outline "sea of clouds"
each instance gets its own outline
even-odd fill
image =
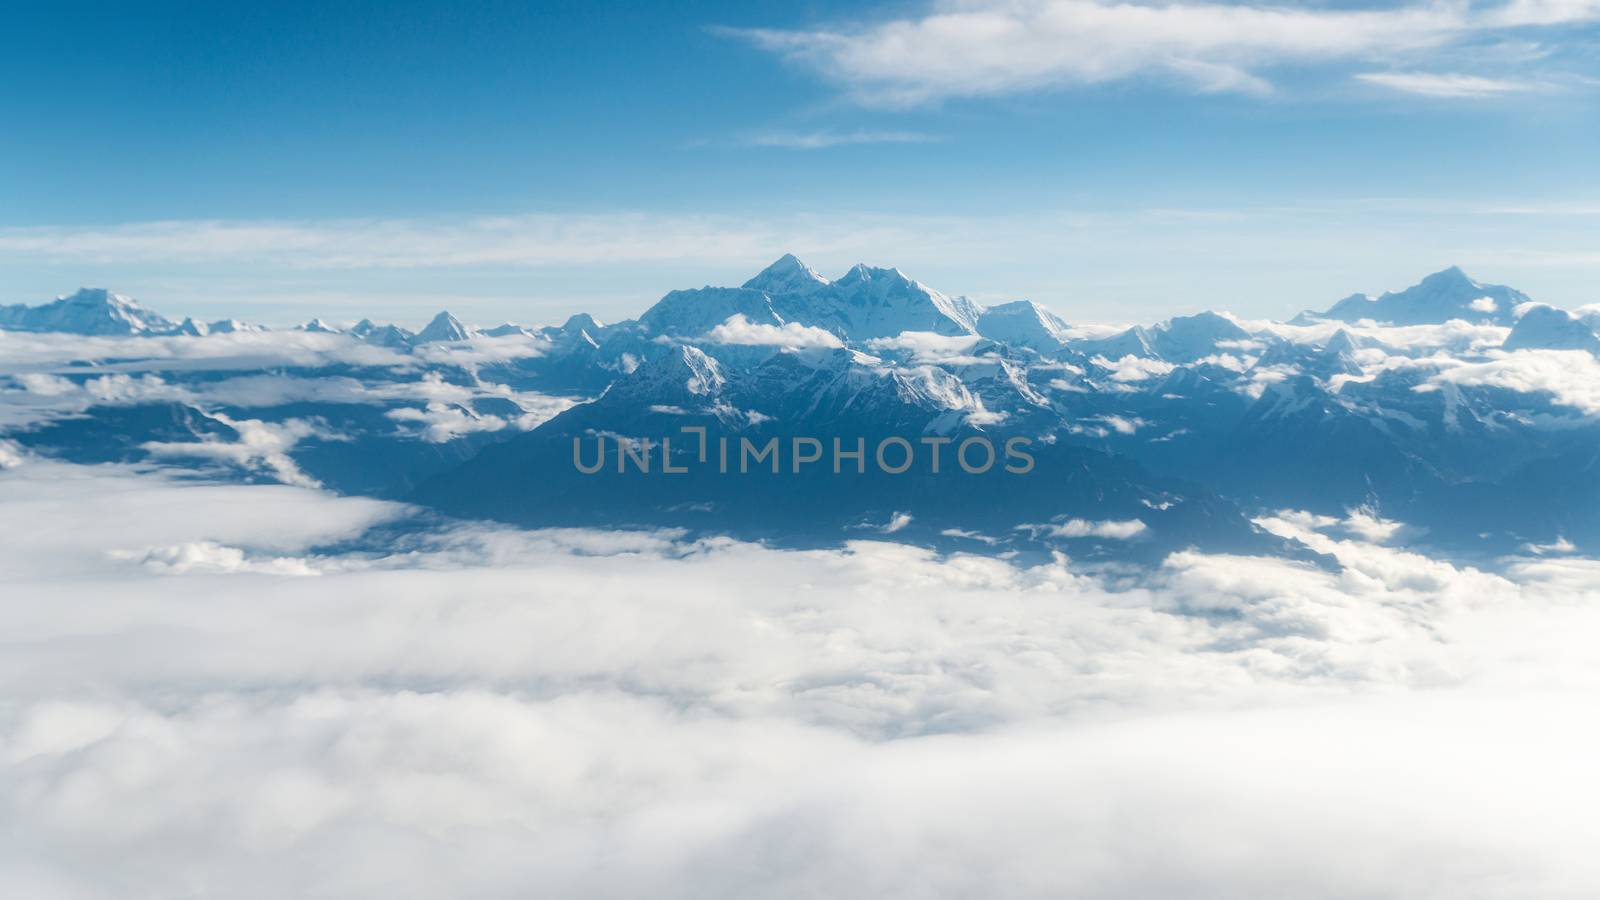
[[[15,897],[973,897],[1593,897],[1600,888],[1593,704],[1600,686],[1600,563],[1540,547],[1489,572],[1383,546],[1388,526],[1283,513],[1262,522],[1327,554],[1326,564],[1180,553],[1152,571],[933,553],[884,541],[802,553],[656,532],[522,531],[488,526],[432,525],[410,507],[287,485],[217,484],[168,467],[62,465],[4,447],[0,467],[0,884]]]

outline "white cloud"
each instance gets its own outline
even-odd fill
[[[98,362],[97,371],[125,372],[148,371],[194,371],[289,367],[322,367],[341,364],[357,366],[408,367],[417,365],[408,356],[342,335],[295,331],[240,332],[216,334],[203,337],[96,337],[57,333],[25,333],[0,331],[0,372],[20,372],[78,362]]]
[[[1600,562],[1566,557],[1515,561],[1496,574],[1331,535],[1340,521],[1288,513],[1265,523],[1335,558],[1334,565],[1181,552],[1146,575],[925,551],[881,541],[796,553],[725,540],[686,543],[672,535],[466,528],[407,534],[389,549],[332,555],[316,548],[378,523],[406,524],[405,507],[283,486],[215,486],[125,467],[73,467],[39,460],[0,478],[0,831],[0,881],[26,896],[508,897],[539,887],[556,896],[1079,896],[1505,898],[1600,891],[1589,700],[1600,683],[1593,647]]]
[[[1418,391],[1433,389],[1442,384],[1474,385],[1496,387],[1527,393],[1547,393],[1556,404],[1574,408],[1587,415],[1600,415],[1600,361],[1586,351],[1520,350],[1512,353],[1496,353],[1493,358],[1479,362],[1441,362],[1442,370],[1430,376],[1427,383],[1417,386]]]
[[[12,376],[19,389],[6,389],[0,377],[0,425],[18,426],[74,415],[95,406],[148,404],[163,402],[185,404],[203,415],[216,408],[266,408],[294,403],[361,404],[392,408],[386,414],[391,420],[418,425],[415,435],[432,442],[445,442],[474,431],[530,430],[575,404],[573,399],[514,390],[506,385],[467,379],[465,384],[447,380],[440,370],[417,371],[416,361],[359,372],[361,378],[324,373],[314,378],[266,371],[223,378],[189,378],[187,350],[159,344],[143,349],[135,339],[118,361],[96,366],[92,371],[112,373],[83,378],[80,369],[56,368],[57,372],[72,372],[76,378],[26,368],[39,364],[25,361]],[[249,350],[231,364],[221,357],[206,355],[207,364],[227,371],[276,366]],[[509,402],[519,411],[493,415],[472,412],[472,403],[481,400]],[[164,374],[131,375],[115,371],[120,368],[138,369],[159,368]],[[470,347],[451,362],[465,365],[469,373],[481,358],[469,363]],[[207,445],[194,452],[214,455],[223,452]],[[292,333],[281,333],[291,348],[299,342]],[[182,455],[175,447],[163,447],[159,453]],[[337,358],[311,357],[332,363]],[[1,377],[8,367],[0,363]]]
[[[1339,330],[1345,330],[1359,339],[1367,339],[1389,347],[1414,353],[1432,350],[1447,350],[1458,353],[1479,352],[1500,346],[1510,332],[1509,327],[1469,323],[1461,319],[1452,319],[1443,323],[1403,326],[1383,325],[1367,319],[1352,323],[1326,321],[1304,326],[1260,320],[1249,322],[1252,331],[1264,331],[1296,342],[1324,344]],[[1358,352],[1358,360],[1364,354],[1371,358],[1382,359],[1386,355],[1376,348]]]
[[[1193,365],[1212,365],[1242,373],[1252,368],[1260,357],[1248,356],[1241,358],[1230,353],[1206,355],[1195,360]]]
[[[1486,17],[1490,23],[1505,26],[1550,25],[1588,21],[1600,18],[1600,3],[1595,0],[1513,0],[1509,3],[1498,7],[1491,7]]]
[[[940,139],[936,136],[920,132],[906,131],[854,130],[856,131],[764,132],[744,139],[740,142],[749,146],[804,150],[825,149],[834,147],[879,144],[931,143]]]
[[[977,335],[943,335],[933,332],[920,332],[906,331],[892,337],[870,339],[865,343],[869,350],[887,353],[897,352],[909,354],[913,361],[924,363],[957,363],[976,360],[969,352],[984,339]]]
[[[225,546],[211,541],[195,541],[168,546],[151,548],[139,554],[124,551],[113,553],[116,558],[136,559],[151,571],[164,574],[183,575],[195,573],[262,573],[284,575],[319,575],[320,571],[312,567],[303,559],[291,557],[254,558],[242,548]]]
[[[1141,520],[1111,521],[1091,521],[1080,519],[1070,519],[1063,523],[1046,527],[1045,531],[1053,536],[1065,538],[1095,537],[1119,540],[1127,540],[1138,536],[1147,530],[1146,524]]]
[[[891,515],[886,523],[880,524],[864,523],[859,527],[868,528],[882,534],[891,534],[901,531],[913,521],[913,517],[908,513],[896,512]]]
[[[99,570],[101,553],[115,549],[148,549],[208,540],[224,545],[279,554],[299,553],[319,543],[346,538],[405,514],[404,506],[357,498],[340,498],[321,492],[280,485],[224,485],[183,478],[168,469],[133,466],[77,466],[31,457],[25,469],[0,474],[0,533],[6,534],[7,572],[57,574],[51,563],[63,563],[62,572]]]
[[[1478,9],[1459,4],[1423,4],[1354,9],[1190,2],[1150,5],[1099,0],[972,0],[937,4],[926,12],[875,22],[857,22],[813,30],[725,29],[847,88],[862,101],[895,105],[921,104],[949,98],[990,96],[1151,76],[1176,81],[1198,90],[1265,94],[1273,89],[1260,70],[1379,59],[1405,60],[1461,40],[1509,27],[1586,21],[1595,17],[1597,6],[1588,0],[1531,1]],[[1493,90],[1495,82],[1470,76],[1374,73],[1365,80],[1409,90],[1444,90],[1445,79],[1455,79],[1456,91]]]
[[[843,344],[838,337],[824,329],[791,322],[778,326],[750,322],[743,314],[735,314],[706,334],[703,339],[722,344],[775,346],[793,349],[818,348],[842,348]]]
[[[1365,508],[1350,510],[1342,524],[1345,530],[1356,537],[1367,542],[1381,544],[1390,542],[1406,530],[1404,523],[1395,520],[1385,519],[1374,510]]]
[[[545,398],[531,412],[525,409],[521,414],[510,417],[474,412],[462,405],[437,402],[430,402],[421,407],[400,407],[385,412],[385,418],[416,427],[411,433],[430,443],[446,443],[471,433],[500,431],[509,427],[519,431],[529,431],[573,405],[574,401],[563,398]],[[524,402],[528,395],[523,395],[518,402]]]
[[[1527,543],[1521,548],[1524,552],[1534,555],[1558,554],[1562,555],[1571,554],[1577,552],[1577,547],[1564,537],[1558,537],[1556,541],[1548,544],[1541,544]]]
[[[1177,368],[1173,364],[1160,360],[1127,355],[1114,361],[1098,356],[1090,361],[1099,367],[1109,370],[1111,380],[1119,382],[1130,382],[1147,380],[1152,377],[1165,375]]]
[[[542,356],[548,348],[548,342],[521,333],[499,337],[476,335],[466,340],[432,342],[413,348],[410,356],[427,364],[459,366],[464,368]]]
[[[1444,98],[1473,98],[1496,97],[1514,93],[1523,93],[1544,90],[1548,87],[1535,82],[1488,78],[1474,75],[1418,72],[1381,72],[1377,73],[1360,73],[1354,76],[1358,80],[1405,93]]]
[[[320,487],[320,483],[303,473],[288,453],[302,440],[313,437],[325,440],[340,440],[341,436],[328,430],[325,423],[304,419],[289,419],[278,423],[252,419],[235,419],[220,413],[213,413],[209,417],[236,431],[237,439],[229,441],[207,433],[194,442],[146,442],[141,448],[156,458],[192,458],[207,459],[268,473],[284,484],[313,488]]]
[[[1107,426],[1117,433],[1125,435],[1134,435],[1139,428],[1149,424],[1139,417],[1126,417],[1109,414],[1099,417]]]

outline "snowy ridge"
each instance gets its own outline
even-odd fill
[[[1136,539],[1074,534],[1062,541],[1118,541],[1127,553],[1215,540],[1260,550],[1246,512],[1294,507],[1331,515],[1375,504],[1452,551],[1487,552],[1525,542],[1600,542],[1600,487],[1583,474],[1600,466],[1600,344],[1591,315],[1554,309],[1448,268],[1403,291],[1348,299],[1294,322],[1249,321],[1211,311],[1108,331],[1021,300],[986,307],[936,291],[895,269],[857,265],[832,280],[788,254],[740,286],[670,291],[636,319],[606,324],[582,313],[543,327],[507,323],[482,331],[443,311],[417,332],[368,318],[348,327],[318,319],[292,330],[268,331],[234,321],[173,321],[110,291],[85,291],[38,306],[0,309],[8,329],[42,333],[56,363],[0,373],[0,428],[6,440],[69,457],[133,460],[189,452],[231,462],[239,471],[439,504],[455,514],[533,521],[581,507],[599,523],[679,525],[683,509],[730,509],[756,533],[772,536],[772,515],[817,538],[843,525],[832,515],[913,516],[897,534],[943,541],[940,516],[958,532],[979,506],[1009,535],[1022,515],[1143,523]],[[816,485],[793,497],[776,481],[753,493],[694,479],[644,495],[629,486],[567,481],[573,437],[602,434],[661,437],[693,424],[762,441],[808,435],[1026,439],[1040,449],[1045,480],[929,497],[875,481],[835,495]],[[1060,537],[1073,529],[1034,529],[1017,533]],[[205,372],[231,373],[224,391]],[[434,479],[450,479],[450,489],[422,489]]]

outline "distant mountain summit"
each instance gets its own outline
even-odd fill
[[[842,336],[859,341],[895,336],[907,331],[928,332],[944,335],[977,334],[977,320],[984,308],[965,297],[951,298],[907,277],[896,268],[874,268],[859,263],[815,297],[825,298],[826,306],[805,308],[806,323],[834,330]]]
[[[103,289],[82,288],[75,293],[39,306],[16,305],[0,307],[0,329],[36,332],[62,332],[89,335],[122,336],[146,334],[166,334],[178,332],[180,325],[140,305],[132,298]]]
[[[415,343],[446,342],[467,340],[475,333],[458,319],[447,311],[440,311],[415,337]]]
[[[1034,302],[1024,300],[997,305],[984,310],[975,322],[976,332],[988,339],[1045,353],[1057,352],[1066,343],[1069,328],[1063,320]]]
[[[708,287],[670,292],[637,319],[647,334],[697,338],[736,315],[753,324],[779,326],[790,324],[823,329],[845,340],[859,342],[911,332],[928,332],[948,336],[976,334],[982,307],[963,297],[951,298],[910,279],[896,269],[856,265],[840,278],[830,281],[789,253],[738,288]]]
[[[1228,317],[1211,311],[1205,311],[1194,315],[1176,317],[1156,328],[1151,341],[1152,347],[1158,356],[1169,361],[1189,362],[1224,351],[1239,349],[1239,343],[1251,340],[1252,335]]]
[[[670,293],[638,321],[652,332],[699,335],[737,313],[752,323],[781,325],[789,323],[826,330],[847,341],[863,341],[896,336],[908,331],[954,336],[978,334],[977,321],[984,308],[965,297],[949,297],[909,278],[895,268],[876,268],[858,264],[836,280],[826,278],[791,254],[786,254],[738,288],[710,288]]]
[[[401,349],[410,348],[416,336],[403,328],[390,324],[379,326],[368,319],[364,319],[351,329],[350,334],[368,343],[393,349]]]
[[[1398,292],[1389,292],[1375,298],[1362,294],[1350,295],[1323,312],[1306,311],[1294,320],[1297,324],[1319,319],[1349,322],[1367,320],[1396,325],[1437,324],[1456,319],[1478,324],[1510,325],[1514,323],[1519,305],[1530,302],[1529,297],[1510,287],[1477,282],[1458,267],[1453,266],[1425,277],[1419,284]]]
[[[748,290],[755,290],[770,294],[807,294],[827,288],[830,282],[792,254],[786,254],[746,282],[742,287]]]
[[[1510,351],[1527,349],[1584,350],[1600,356],[1600,338],[1593,327],[1583,319],[1566,311],[1543,305],[1530,307],[1519,320],[1503,344],[1503,349]]]

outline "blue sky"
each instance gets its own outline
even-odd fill
[[[549,321],[581,307],[611,318],[635,314],[668,288],[737,281],[789,249],[828,272],[861,260],[900,268],[943,290],[989,299],[1036,298],[1073,320],[1150,319],[1207,305],[1278,316],[1358,290],[1396,288],[1449,263],[1566,306],[1600,302],[1600,27],[1600,3],[1578,0],[1432,5],[1115,5],[1087,0],[972,3],[677,3],[609,8],[583,3],[39,3],[8,10],[0,50],[0,302],[36,302],[88,283],[132,293],[169,314],[234,315],[272,322],[371,315],[413,322],[444,305],[473,320]]]

